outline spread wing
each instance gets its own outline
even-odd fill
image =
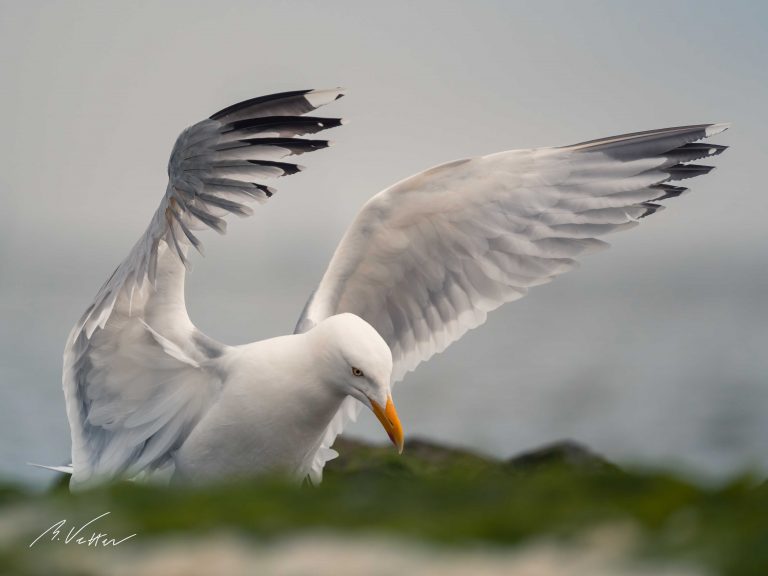
[[[342,97],[341,89],[320,91],[297,91],[255,98],[229,107],[183,131],[175,143],[168,166],[169,181],[166,192],[145,233],[103,287],[70,334],[64,352],[63,385],[72,438],[73,487],[98,479],[152,472],[170,465],[172,456],[218,394],[222,375],[214,369],[215,361],[227,348],[198,331],[186,314],[184,287],[189,247],[202,250],[196,231],[208,228],[225,233],[227,214],[249,215],[251,202],[263,202],[275,193],[263,180],[296,173],[302,168],[284,158],[327,147],[328,141],[301,137],[340,125],[339,119],[303,116],[316,108]]]
[[[622,135],[565,147],[509,151],[447,163],[406,179],[374,196],[362,209],[342,239],[320,283],[299,320],[296,331],[303,332],[330,315],[349,311],[367,320],[389,344],[393,355],[395,381],[484,321],[489,311],[525,295],[528,290],[576,267],[578,257],[608,245],[599,238],[607,234],[637,226],[641,220],[663,208],[658,202],[681,194],[687,189],[671,183],[708,173],[713,167],[691,163],[720,153],[727,147],[699,141],[727,129],[725,124],[704,124]],[[344,405],[328,429],[312,470],[318,476],[347,414],[354,415],[357,408],[351,400]]]

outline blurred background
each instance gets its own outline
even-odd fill
[[[231,221],[227,238],[206,234],[207,257],[196,257],[187,290],[190,315],[199,328],[225,343],[242,343],[290,332],[347,225],[367,198],[397,180],[443,161],[507,149],[566,144],[625,132],[692,123],[731,121],[735,126],[714,141],[731,146],[710,176],[693,180],[693,190],[636,230],[610,238],[613,249],[588,258],[580,269],[493,313],[486,324],[407,377],[394,394],[407,435],[427,437],[504,457],[559,438],[574,438],[619,464],[670,468],[704,481],[716,481],[745,470],[768,473],[768,231],[768,198],[761,174],[768,158],[761,133],[767,124],[768,3],[696,1],[660,2],[269,2],[0,2],[0,199],[0,476],[30,485],[45,485],[52,476],[24,462],[68,463],[69,435],[60,383],[61,354],[68,331],[145,228],[165,189],[167,156],[181,129],[238,100],[284,90],[345,86],[350,95],[321,111],[352,120],[329,135],[337,146],[305,159],[308,171],[277,183],[280,192],[250,219]],[[348,434],[385,441],[374,418],[366,412]]]

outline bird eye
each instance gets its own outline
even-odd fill
[[[362,371],[358,368],[356,367],[352,367],[352,374],[356,377],[361,377],[364,375]]]

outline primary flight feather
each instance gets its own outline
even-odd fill
[[[484,321],[488,312],[575,267],[578,256],[606,246],[601,236],[633,226],[663,207],[657,202],[679,195],[687,189],[669,183],[708,173],[712,167],[692,163],[721,153],[726,147],[701,141],[726,129],[727,124],[703,124],[628,134],[561,147],[509,151],[442,164],[406,179],[377,194],[365,204],[341,240],[324,275],[299,318],[295,333],[241,346],[229,346],[211,339],[196,328],[186,312],[184,286],[190,249],[203,250],[197,233],[207,228],[225,233],[227,214],[249,215],[252,202],[264,203],[275,191],[263,182],[302,170],[291,157],[327,147],[330,143],[313,135],[342,124],[342,120],[305,115],[343,96],[342,89],[295,91],[256,98],[228,107],[183,131],[170,154],[167,190],[145,233],[98,293],[95,300],[70,333],[64,353],[63,385],[72,438],[72,488],[116,478],[169,477],[182,481],[203,481],[275,470],[319,482],[325,462],[336,454],[330,447],[345,424],[364,405],[373,411],[396,446],[402,450],[403,432],[391,398],[392,383]]]

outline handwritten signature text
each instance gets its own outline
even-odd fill
[[[93,532],[89,535],[85,531],[87,527],[92,525],[98,520],[110,514],[110,512],[105,512],[82,525],[78,528],[73,526],[65,533],[67,520],[63,519],[55,523],[40,534],[29,546],[31,548],[39,541],[45,537],[50,541],[61,541],[65,544],[73,543],[79,545],[84,545],[90,547],[98,547],[117,546],[130,539],[136,536],[136,534],[132,534],[119,540],[111,537],[107,533]]]

